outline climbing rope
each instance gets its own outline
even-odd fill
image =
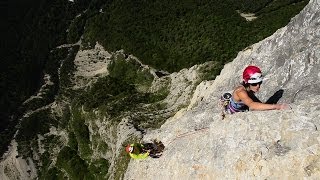
[[[169,145],[176,140],[182,138],[195,134],[199,133],[200,132],[206,131],[210,128],[208,127],[203,127],[205,128],[196,129],[195,131],[189,132],[184,133],[180,134],[173,139],[173,140],[168,143],[168,145]]]

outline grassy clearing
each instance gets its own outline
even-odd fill
[[[91,142],[90,141],[90,136],[88,127],[86,124],[84,115],[81,113],[81,109],[77,107],[73,107],[72,110],[72,117],[70,121],[70,124],[71,130],[74,134],[78,147],[78,151],[81,157],[81,158],[90,160],[89,159],[91,158],[92,151],[90,147]]]

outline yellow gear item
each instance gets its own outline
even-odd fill
[[[129,145],[134,148],[133,152],[129,153],[130,157],[134,159],[144,159],[148,157],[149,156],[149,152],[147,152],[141,153],[144,146],[142,146],[144,145],[139,143],[136,143]]]
[[[144,159],[148,157],[149,156],[149,152],[141,154],[137,154],[129,153],[130,157],[134,159]]]

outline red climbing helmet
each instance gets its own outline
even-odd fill
[[[127,148],[125,149],[127,153],[131,153],[133,151],[133,147],[129,144],[125,147]]]
[[[260,68],[259,68],[256,66],[248,66],[248,68],[247,66],[243,72],[243,81],[246,83],[258,83],[263,81],[263,80]]]

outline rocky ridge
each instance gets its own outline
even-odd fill
[[[122,50],[110,53],[104,50],[102,46],[96,44],[95,48],[88,50],[80,50],[76,53],[74,61],[75,68],[74,72],[68,72],[70,83],[65,89],[80,90],[89,89],[101,78],[106,77],[109,73],[107,68],[112,62],[124,60],[137,65],[139,71],[145,71],[153,76],[154,80],[148,89],[142,88],[138,89],[142,92],[146,91],[152,93],[156,93],[159,91],[167,91],[166,97],[160,103],[164,105],[158,112],[148,111],[148,107],[153,104],[144,104],[147,111],[134,113],[127,112],[121,115],[118,123],[118,118],[112,118],[104,111],[98,108],[91,110],[85,109],[83,105],[79,107],[75,107],[71,105],[71,99],[63,93],[51,103],[45,106],[27,112],[24,118],[27,118],[45,109],[50,111],[54,117],[60,121],[65,114],[66,109],[69,109],[70,117],[69,121],[75,122],[79,120],[87,130],[89,141],[79,146],[79,156],[84,159],[89,160],[94,162],[102,159],[110,162],[109,166],[103,171],[107,171],[108,179],[118,179],[119,167],[128,163],[126,159],[121,164],[119,159],[123,158],[123,144],[131,138],[141,138],[143,132],[132,125],[132,117],[140,113],[145,114],[151,119],[164,119],[170,117],[183,107],[187,107],[196,88],[205,74],[201,71],[212,68],[214,63],[210,62],[201,65],[197,65],[189,69],[184,69],[179,72],[168,74],[165,72],[161,72],[162,76],[160,77],[155,69],[143,64],[134,56],[125,54]],[[38,168],[43,166],[42,161],[40,157],[44,154],[50,153],[51,167],[55,167],[60,166],[58,156],[64,147],[71,147],[70,142],[75,141],[70,138],[76,126],[71,123],[65,128],[58,126],[51,126],[48,133],[42,134],[38,134],[36,140],[36,145],[32,151],[32,157],[21,157],[18,151],[19,147],[18,143],[13,139],[10,149],[5,155],[0,163],[0,175],[1,179],[32,179],[38,177],[38,173],[44,173]],[[47,144],[47,139],[54,137],[56,141]],[[69,172],[64,172],[64,177],[73,178]],[[38,93],[37,97],[42,99],[45,93]],[[35,97],[25,102],[32,104]],[[59,76],[62,77],[62,71],[59,69]],[[44,83],[43,87],[47,87],[48,83]],[[49,75],[43,77],[48,79]],[[49,80],[51,86],[53,83]],[[21,121],[25,121],[26,119],[21,119]],[[83,134],[77,134],[83,137]],[[65,48],[73,48],[71,46]]]

